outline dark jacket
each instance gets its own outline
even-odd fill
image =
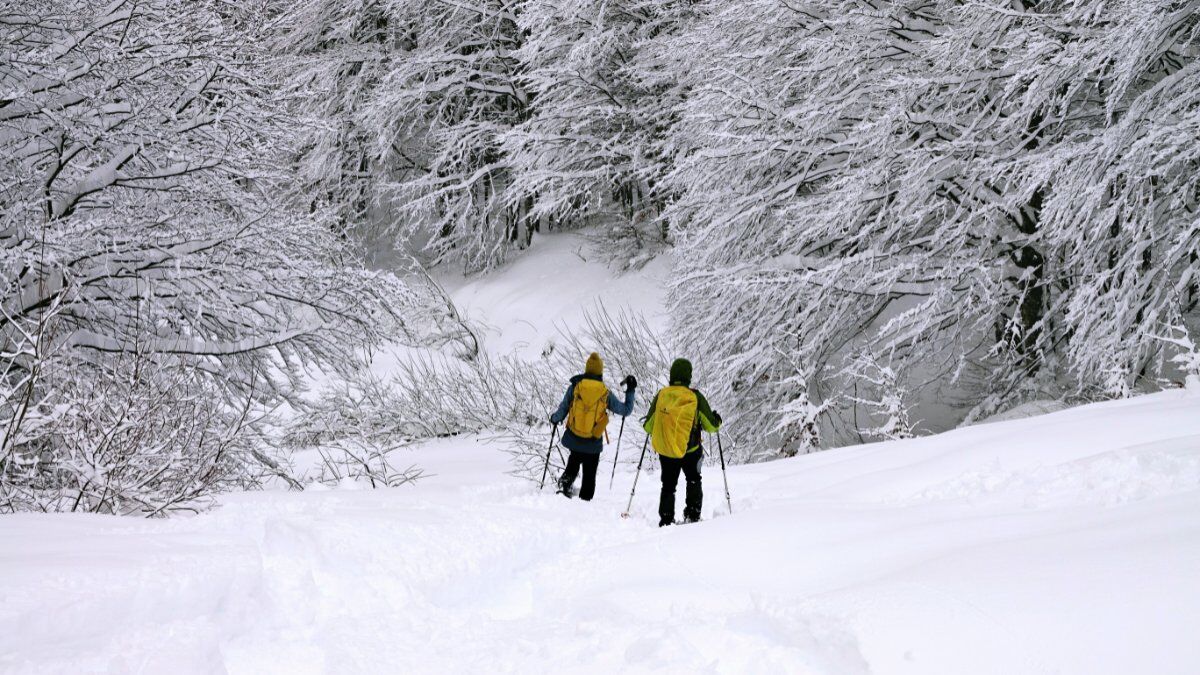
[[[585,439],[574,434],[570,429],[566,427],[562,436],[562,445],[573,451],[590,454],[600,454],[603,450],[603,438]],[[560,423],[566,419],[572,402],[575,384],[584,378],[603,381],[601,376],[579,374],[571,378],[568,388],[558,408],[551,417],[551,421],[556,424]],[[634,408],[635,394],[635,388],[629,388],[625,393],[625,399],[622,403],[610,389],[608,393],[607,409],[617,415],[628,416]]]

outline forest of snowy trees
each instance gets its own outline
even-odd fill
[[[0,240],[3,244],[0,512],[41,509],[153,514],[197,506],[213,493],[288,477],[287,449],[373,409],[348,452],[382,457],[392,435],[410,438],[523,427],[541,432],[561,373],[487,357],[428,272],[443,267],[483,274],[519,254],[537,231],[584,230],[617,271],[668,255],[674,264],[669,344],[660,344],[633,317],[599,318],[592,336],[624,354],[614,362],[642,377],[679,349],[705,359],[705,392],[720,405],[742,460],[792,455],[853,440],[910,436],[930,400],[971,421],[1031,400],[1091,400],[1170,386],[1200,364],[1190,337],[1200,326],[1200,0],[916,0],[258,0],[241,4],[212,0],[13,0],[0,11]],[[373,346],[388,342],[440,346],[446,359],[411,364],[408,382],[361,382],[361,367]],[[521,378],[528,399],[494,401],[474,420],[455,420],[452,379]],[[361,383],[313,404],[299,396],[313,372]],[[304,429],[279,430],[279,411],[315,405]],[[414,413],[441,391],[445,405]]]

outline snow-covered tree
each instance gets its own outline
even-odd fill
[[[660,215],[667,196],[659,187],[666,168],[671,112],[680,93],[675,70],[661,67],[659,49],[667,35],[685,25],[692,3],[639,0],[604,1],[596,0],[302,0],[298,3],[278,3],[277,38],[272,44],[288,76],[298,115],[311,126],[299,156],[299,175],[313,208],[333,208],[349,230],[369,225],[368,237],[388,232],[401,248],[425,248],[432,262],[459,261],[471,270],[487,268],[503,260],[508,250],[527,246],[534,231],[602,223],[622,250],[612,256],[643,263],[666,235]]]
[[[533,95],[529,118],[506,135],[504,148],[516,176],[512,200],[527,201],[529,216],[542,222],[564,222],[570,224],[611,223],[605,234],[630,240],[634,249],[651,249],[665,234],[659,224],[664,198],[657,190],[667,167],[662,152],[676,95],[674,83],[656,70],[655,51],[669,33],[681,26],[688,3],[656,0],[528,0],[521,4],[519,22],[527,37],[516,55],[525,70],[524,81]]]
[[[1035,388],[1061,392],[1101,390],[1119,379],[1128,390],[1146,372],[1155,344],[1149,333],[1180,312],[1193,311],[1197,245],[1196,14],[1180,2],[914,2],[708,2],[704,21],[672,43],[690,88],[673,131],[677,150],[671,185],[681,195],[669,213],[689,273],[681,276],[674,295],[678,323],[719,359],[726,395],[738,401],[742,422],[751,430],[783,425],[797,392],[830,401],[846,388],[842,363],[861,350],[891,359],[920,382],[958,386],[969,400],[1006,405]],[[812,373],[808,386],[796,387],[786,353]]]
[[[520,81],[520,65],[514,54],[523,38],[516,16],[516,0],[395,0],[385,3],[389,50],[386,73],[360,111],[364,124],[374,132],[375,151],[385,169],[383,195],[396,213],[396,231],[408,241],[422,242],[436,261],[458,260],[468,269],[485,269],[501,261],[509,248],[523,241],[524,208],[505,199],[512,180],[510,166],[501,149],[502,135],[526,117],[530,99]]]
[[[364,346],[403,328],[398,313],[412,295],[395,277],[364,271],[345,253],[332,228],[288,202],[286,159],[293,151],[270,81],[264,77],[258,14],[221,2],[23,0],[7,6],[0,22],[0,278],[3,289],[0,328],[4,378],[0,408],[0,510],[59,509],[156,514],[193,505],[215,491],[253,483],[256,474],[276,466],[261,442],[261,417],[296,394],[306,368],[348,372]]]
[[[381,161],[378,143],[380,132],[363,119],[364,110],[375,96],[380,96],[379,83],[389,73],[392,56],[404,43],[403,31],[393,30],[391,4],[385,0],[300,0],[278,3],[269,43],[294,113],[305,127],[296,151],[297,181],[293,188],[308,199],[310,208],[315,211],[328,209],[336,213],[338,230],[355,233],[360,240],[371,241],[392,230],[387,210],[380,210],[381,184],[386,181],[392,170]]]
[[[1161,347],[1154,338],[1159,326],[1196,314],[1200,243],[1200,41],[1200,15],[1188,2],[1088,2],[1076,8],[1065,2],[1059,16],[1038,21],[1040,32],[1054,37],[1057,50],[1031,87],[1041,90],[1051,112],[1045,124],[1060,130],[1061,141],[1011,161],[1011,180],[1029,194],[1035,185],[1046,185],[1041,227],[1059,300],[1051,306],[1063,324],[1054,337],[1062,339],[1070,373],[1085,387],[1096,386],[1093,374],[1113,370],[1125,371],[1125,387],[1137,388],[1154,379],[1154,355]]]
[[[294,83],[286,94],[309,98],[294,110],[315,129],[300,150],[302,186],[315,213],[336,209],[345,230],[368,220],[394,232],[400,245],[431,251],[430,260],[485,270],[528,242],[533,230],[600,223],[616,258],[640,263],[655,242],[672,242],[678,266],[672,298],[675,332],[714,365],[712,398],[731,402],[737,447],[769,446],[766,455],[846,441],[854,435],[851,359],[890,364],[902,402],[927,400],[930,386],[973,418],[1030,398],[1122,395],[1153,384],[1163,359],[1155,327],[1181,323],[1198,312],[1198,280],[1197,13],[1181,0],[989,0],[964,4],[956,0],[659,1],[639,0],[302,0],[281,4],[275,47]]]
[[[505,201],[512,174],[501,147],[501,136],[525,118],[530,100],[520,82],[520,64],[514,55],[523,37],[517,23],[517,0],[302,0],[298,3],[272,2],[279,14],[273,47],[297,101],[296,112],[313,130],[299,154],[301,176],[314,187],[313,208],[330,207],[342,215],[345,228],[361,230],[374,245],[390,238],[398,249],[424,249],[433,263],[457,261],[470,270],[485,269],[501,261],[510,247],[527,243],[525,207]]]

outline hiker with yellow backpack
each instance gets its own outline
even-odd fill
[[[583,473],[579,497],[583,500],[591,500],[594,494],[596,473],[603,446],[609,411],[624,417],[633,411],[637,381],[631,374],[620,383],[626,387],[624,401],[619,400],[603,383],[603,363],[599,354],[593,352],[587,359],[583,374],[573,376],[558,409],[551,416],[549,421],[556,426],[565,420],[567,424],[560,443],[570,451],[565,470],[559,481],[559,492],[568,497],[572,496],[573,484],[581,468]]]
[[[675,359],[670,368],[669,385],[658,392],[650,406],[650,412],[643,424],[655,451],[660,457],[662,487],[659,504],[660,527],[673,524],[675,516],[675,494],[680,472],[684,474],[686,484],[684,522],[691,523],[699,520],[703,498],[701,475],[703,451],[700,432],[716,433],[721,425],[721,416],[713,411],[705,397],[697,390],[690,388],[692,365],[687,359]]]

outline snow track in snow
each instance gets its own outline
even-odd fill
[[[24,535],[22,546],[0,558],[6,577],[24,591],[7,595],[0,611],[0,670],[15,672],[143,671],[259,673],[390,672],[530,672],[549,664],[566,671],[656,668],[703,670],[721,663],[760,672],[793,672],[829,661],[863,665],[850,638],[779,602],[694,594],[690,590],[628,584],[604,554],[638,542],[661,554],[664,536],[647,515],[658,487],[649,479],[635,518],[624,521],[617,516],[630,477],[589,504],[503,478],[503,456],[493,448],[459,442],[435,450],[462,467],[469,456],[502,484],[435,484],[378,492],[239,495],[211,514],[169,521],[111,520],[106,518],[17,516],[1,521],[5,535]]]

